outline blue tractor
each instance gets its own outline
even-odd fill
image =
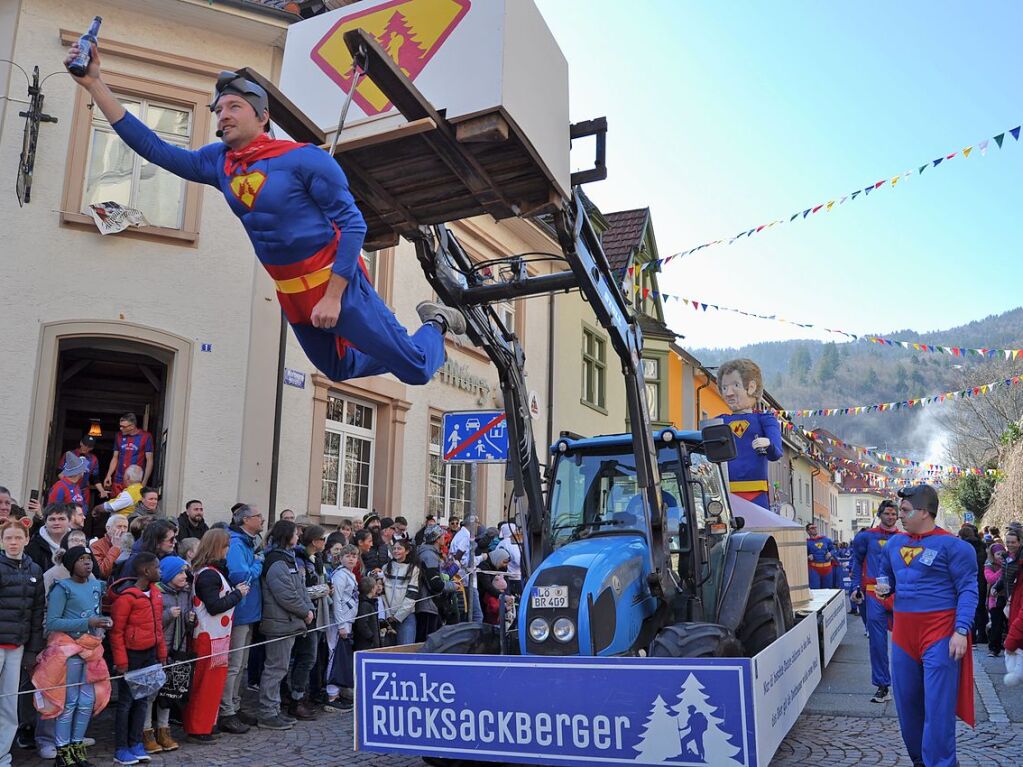
[[[531,276],[523,263],[473,263],[446,227],[437,227],[415,241],[420,264],[442,300],[465,314],[471,339],[489,355],[500,375],[511,445],[517,448],[507,467],[512,486],[510,516],[523,530],[523,586],[514,632],[463,623],[444,627],[429,637],[424,652],[499,653],[569,656],[646,655],[664,657],[733,657],[754,655],[794,625],[790,596],[775,540],[766,534],[741,530],[743,521],[730,515],[725,464],[736,455],[733,435],[727,425],[708,425],[700,431],[652,430],[648,415],[640,363],[641,333],[587,218],[578,193],[571,204],[552,218],[570,269],[549,275]],[[582,290],[620,358],[625,377],[630,433],[585,438],[564,432],[552,447],[544,484],[530,424],[521,346],[490,303],[573,288]]]

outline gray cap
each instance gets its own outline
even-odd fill
[[[214,110],[221,96],[228,94],[239,96],[249,103],[254,109],[258,117],[262,117],[264,110],[269,110],[269,103],[267,91],[257,84],[232,71],[222,71],[217,80],[214,97],[209,106],[210,112]]]
[[[433,524],[425,528],[423,535],[423,539],[425,543],[432,543],[438,540],[443,534],[443,530],[439,525]]]

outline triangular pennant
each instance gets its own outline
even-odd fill
[[[918,170],[918,173],[922,174],[927,167],[929,167],[929,164],[925,164],[921,166],[920,166]]]
[[[1019,139],[1021,128],[1022,126],[1017,126],[1009,131],[1012,135],[1014,139],[1018,141]]]
[[[804,210],[802,214],[804,220],[811,211],[811,209],[809,208],[805,210]]]
[[[971,146],[972,147],[967,147],[962,150],[962,155],[963,153],[964,158],[968,158],[970,153],[972,152],[973,147]]]
[[[999,148],[1002,148],[1004,137],[1004,133],[997,135],[993,137]]]
[[[985,139],[978,145],[981,152],[982,156],[986,155],[986,152],[989,144],[989,140]]]
[[[944,158],[936,158],[932,163],[934,167],[936,167],[943,162]]]
[[[851,195],[851,200],[855,200],[857,196],[862,192],[858,190],[858,191],[853,192]]]

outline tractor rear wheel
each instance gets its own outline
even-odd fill
[[[737,631],[737,635],[744,647],[749,657],[753,657],[789,630],[795,622],[788,582],[780,560],[763,557],[758,562],[742,622]]]
[[[500,654],[500,637],[497,627],[486,624],[477,624],[466,622],[444,626],[428,636],[421,650],[424,653],[453,654]],[[473,760],[436,757],[422,757],[423,762],[434,767],[486,767],[492,763]]]
[[[665,627],[655,636],[647,654],[651,657],[674,658],[694,658],[743,657],[743,645],[728,628],[717,624],[685,622]]]
[[[500,636],[496,626],[466,622],[444,626],[428,636],[420,652],[427,653],[450,654],[500,654]]]

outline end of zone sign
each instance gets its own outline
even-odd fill
[[[443,417],[443,434],[442,453],[444,461],[455,462],[505,462],[508,457],[508,440],[506,416],[505,411],[493,410],[491,411],[469,411],[445,413]]]

